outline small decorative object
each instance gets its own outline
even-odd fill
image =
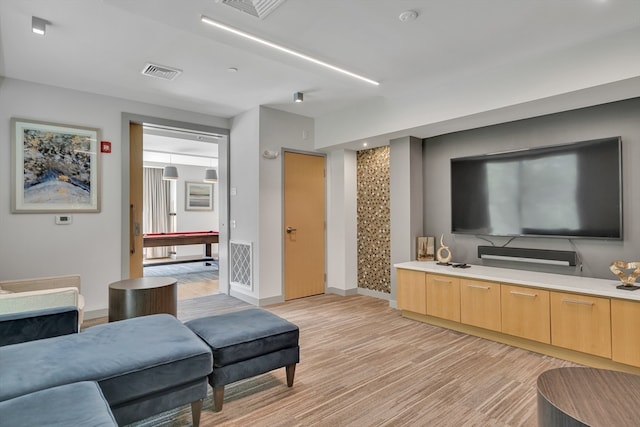
[[[417,261],[433,261],[435,257],[434,242],[435,238],[432,236],[425,237],[417,237]]]
[[[440,245],[441,245],[437,252],[437,256],[438,264],[441,265],[449,265],[452,258],[452,254],[448,246],[445,245],[443,239],[444,235],[442,233],[440,241]]]
[[[640,262],[636,262],[614,261],[610,266],[610,270],[617,276],[621,279],[622,284],[617,286],[618,289],[631,290],[635,290],[640,289],[640,286],[634,285],[636,278],[640,276]],[[628,276],[621,269],[629,270],[634,269]]]

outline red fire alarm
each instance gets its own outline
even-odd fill
[[[101,141],[101,152],[104,153],[111,153],[111,142],[107,141]]]

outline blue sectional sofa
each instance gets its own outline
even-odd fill
[[[68,427],[92,425],[108,426],[128,424],[186,404],[191,403],[194,426],[198,426],[203,399],[207,396],[208,382],[214,389],[214,410],[221,411],[225,385],[282,367],[286,368],[288,387],[293,385],[295,367],[299,360],[299,331],[297,326],[267,311],[255,308],[196,319],[185,324],[167,313],[134,318],[91,327],[77,334],[77,307],[61,307],[11,315],[0,315],[0,421],[9,420],[11,426],[54,425]],[[25,410],[32,405],[33,411]]]
[[[60,427],[80,426],[85,427],[117,427],[117,423],[110,408],[97,383],[93,382],[78,382],[43,390],[0,402],[0,425],[15,427],[33,427],[37,426]]]
[[[95,326],[82,332],[8,345],[0,347],[0,418],[6,419],[7,413],[16,416],[17,412],[11,410],[17,399],[22,397],[67,385],[84,382],[96,382],[118,425],[127,424],[191,402],[194,421],[194,425],[198,425],[203,400],[207,394],[207,377],[212,371],[213,362],[211,349],[175,317],[163,313]],[[14,420],[17,426],[21,420]],[[79,411],[76,405],[72,410]]]

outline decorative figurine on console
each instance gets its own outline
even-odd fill
[[[448,246],[445,245],[443,239],[444,235],[442,233],[440,241],[440,247],[437,252],[437,260],[438,260],[437,264],[440,265],[450,265],[450,262],[452,258],[452,254]]]
[[[636,262],[614,261],[610,266],[610,270],[617,276],[621,279],[622,284],[617,286],[616,288],[626,290],[635,290],[640,289],[640,286],[634,285],[636,278],[640,276],[640,262]],[[628,276],[621,269],[629,270],[634,269]]]

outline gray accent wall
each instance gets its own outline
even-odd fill
[[[453,254],[453,261],[502,267],[619,280],[609,271],[609,266],[614,260],[640,261],[640,97],[628,100],[486,127],[423,139],[424,234],[436,236],[444,235],[445,244],[449,246]],[[450,181],[450,159],[459,157],[511,150],[569,143],[606,137],[621,136],[623,156],[623,241],[607,240],[519,237],[508,243],[508,247],[517,247],[576,251],[580,259],[577,267],[548,266],[536,264],[506,261],[484,261],[477,258],[477,245],[492,245],[479,236],[451,234]],[[484,237],[498,246],[507,244],[509,237]]]

